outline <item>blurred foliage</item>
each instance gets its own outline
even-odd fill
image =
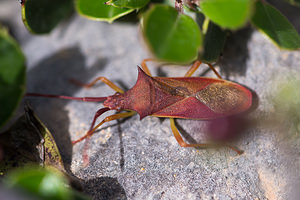
[[[88,200],[89,198],[72,189],[68,185],[68,181],[66,177],[60,172],[53,168],[43,168],[35,166],[30,166],[32,167],[27,166],[27,167],[11,171],[5,178],[4,183],[5,186],[16,190],[20,190],[30,195],[35,199],[50,200]]]
[[[32,33],[41,34],[49,33],[53,28],[57,26],[63,19],[70,15],[73,8],[73,0],[25,0],[22,6],[22,18],[25,25]]]
[[[9,119],[12,115],[16,109],[25,91],[25,79],[26,74],[25,70],[25,58],[19,46],[14,39],[11,38],[6,29],[2,28],[0,24],[0,103],[1,107],[0,116],[0,127],[4,125]]]
[[[294,130],[298,130],[297,131],[300,136],[300,89],[299,91],[300,80],[299,76],[291,75],[290,75],[288,79],[289,80],[282,81],[278,81],[275,86],[276,90],[274,93],[273,104],[275,109],[276,117],[278,121],[287,122],[291,123],[294,128]]]

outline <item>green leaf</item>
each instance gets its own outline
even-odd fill
[[[25,0],[22,6],[22,15],[23,21],[25,25],[32,33],[41,34],[48,33],[60,22],[71,13],[73,6],[73,0]]]
[[[141,8],[147,5],[150,0],[110,0],[106,3],[109,4],[110,6],[110,4],[117,7],[126,8],[131,8],[136,9]]]
[[[204,40],[204,48],[203,52],[200,56],[201,61],[209,63],[217,61],[220,55],[223,50],[226,39],[226,32],[220,28],[220,27],[215,24],[211,22],[210,22],[207,29]]]
[[[281,48],[286,49],[294,50],[300,48],[300,36],[294,28],[286,18],[276,9],[269,4],[258,1],[256,4],[256,10],[254,15],[251,21],[254,26],[259,30],[265,34],[276,44]]]
[[[155,5],[148,10],[144,15],[142,21],[142,30],[146,41],[150,49],[158,59],[169,62],[182,63],[188,63],[196,59],[198,55],[198,52],[201,47],[202,41],[202,36],[198,26],[196,22],[189,16],[178,13],[176,9],[169,6],[163,5]]]
[[[20,48],[16,42],[12,39],[4,29],[0,27],[0,103],[1,107],[0,116],[0,127],[4,125],[9,119],[12,115],[16,109],[24,93],[25,89],[26,70],[25,65],[25,58]]]
[[[111,22],[133,11],[135,9],[122,8],[118,8],[110,5],[106,5],[107,0],[77,0],[76,3],[76,8],[79,14],[90,19],[101,21],[104,21]]]
[[[201,1],[200,6],[205,16],[218,25],[224,28],[235,29],[239,28],[246,24],[246,23],[250,17],[253,5],[253,0],[205,0]]]

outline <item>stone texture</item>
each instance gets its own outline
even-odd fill
[[[299,137],[293,141],[282,139],[278,130],[269,129],[260,124],[247,130],[235,144],[246,152],[239,156],[226,148],[205,150],[190,148],[181,148],[173,137],[168,120],[163,120],[153,117],[147,117],[140,122],[138,116],[108,123],[90,139],[88,152],[91,161],[87,167],[82,166],[82,156],[84,143],[79,143],[72,148],[70,141],[82,136],[88,128],[94,114],[101,104],[51,99],[25,98],[33,107],[37,114],[52,132],[62,153],[64,161],[74,175],[80,179],[86,192],[96,199],[243,199],[292,199],[291,192],[299,180],[300,152]],[[142,42],[137,23],[121,22],[110,24],[87,20],[75,15],[61,25],[49,35],[39,36],[30,35],[21,23],[20,7],[17,1],[1,0],[0,5],[0,22],[6,24],[21,45],[27,59],[28,74],[27,85],[28,91],[32,92],[78,96],[106,96],[112,94],[112,90],[103,84],[89,90],[76,87],[69,82],[71,78],[87,82],[98,76],[105,76],[125,89],[132,87],[137,79],[137,65],[145,58],[150,57]],[[274,80],[292,73],[296,74],[300,73],[300,53],[280,50],[276,47],[260,33],[249,27],[235,33],[230,37],[220,64],[222,75],[227,79],[241,83],[249,87],[257,94],[259,102],[255,111],[250,114],[250,118],[259,121],[271,117],[275,112],[270,100],[275,84]],[[177,120],[178,124],[192,138],[197,141],[201,140],[206,122],[193,120]],[[149,64],[154,75],[173,76],[182,76],[188,67],[166,66],[159,68],[153,64]],[[284,9],[300,32],[299,14],[291,14],[294,9],[288,6]],[[195,74],[198,76],[207,70],[204,66]],[[215,76],[210,71],[206,76]]]

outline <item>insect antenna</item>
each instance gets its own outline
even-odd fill
[[[25,96],[33,96],[37,97],[54,98],[64,99],[73,100],[89,102],[102,102],[106,100],[108,98],[106,97],[75,97],[59,95],[44,94],[34,93],[26,93]]]

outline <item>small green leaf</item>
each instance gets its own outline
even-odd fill
[[[197,58],[198,52],[201,47],[202,41],[202,36],[198,26],[194,20],[189,16],[178,13],[176,9],[169,6],[163,5],[155,5],[146,12],[143,17],[142,22],[142,30],[146,41],[150,49],[158,59],[165,61],[179,63],[187,63],[192,61]]]
[[[22,15],[23,21],[25,25],[32,33],[41,34],[48,33],[60,22],[71,13],[73,6],[73,0],[26,0],[22,6]]]
[[[204,62],[210,63],[212,62],[216,62],[218,59],[220,55],[223,50],[226,39],[226,32],[220,28],[220,27],[215,24],[211,22],[210,22],[204,38],[204,48],[203,52],[200,56],[200,59]]]
[[[110,5],[106,5],[107,0],[77,0],[76,3],[76,8],[79,14],[90,19],[101,21],[104,21],[111,22],[133,11],[135,9],[122,8],[118,8]]]
[[[293,50],[300,48],[300,36],[294,28],[286,18],[276,9],[269,4],[258,1],[256,4],[256,10],[254,15],[251,21],[254,26],[265,34],[276,44],[281,48]]]
[[[150,0],[109,0],[107,3],[112,5],[116,7],[127,8],[131,8],[136,9],[141,8],[147,5]]]
[[[224,28],[235,29],[239,28],[246,24],[246,23],[250,17],[253,5],[253,0],[205,0],[201,1],[200,6],[205,16],[215,23]]]
[[[0,103],[1,107],[0,116],[0,127],[4,125],[9,119],[13,113],[16,109],[24,93],[25,89],[25,81],[26,73],[25,62],[25,58],[20,48],[16,42],[12,39],[4,29],[0,27]]]

